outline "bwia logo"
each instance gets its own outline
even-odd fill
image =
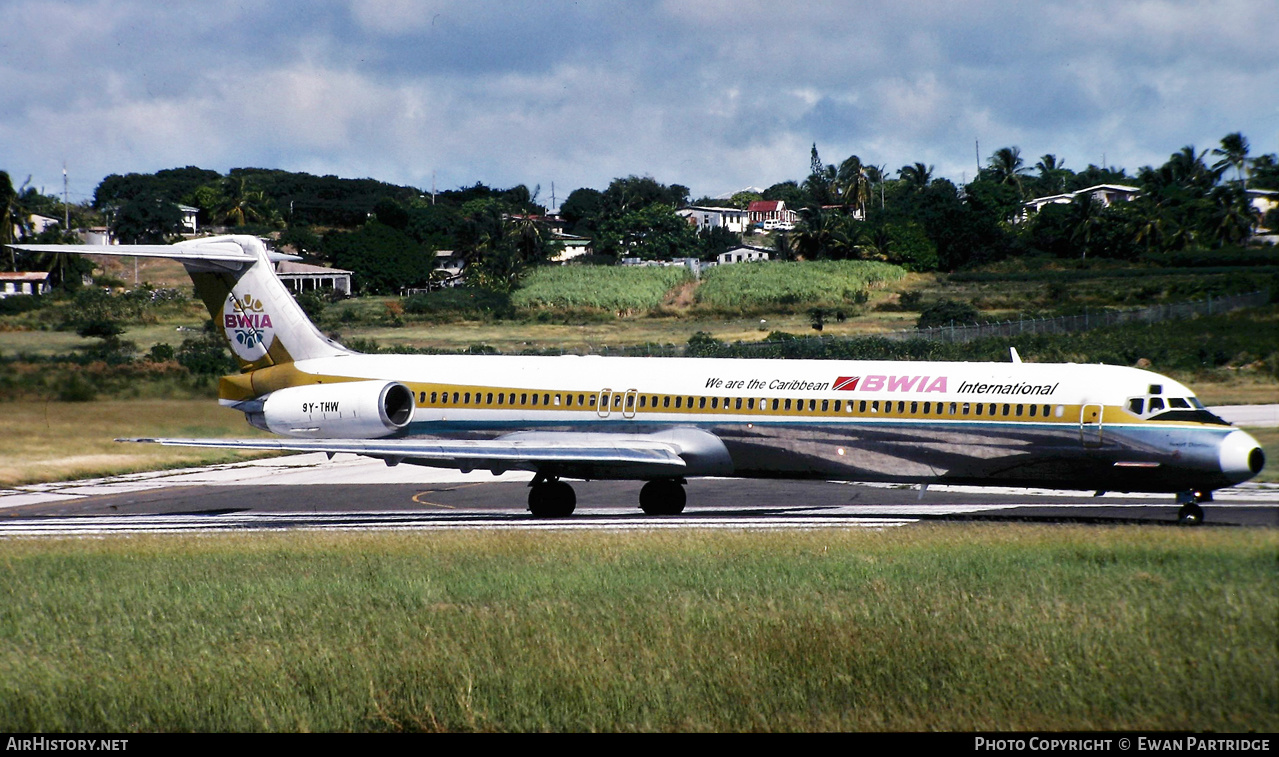
[[[837,377],[832,388],[843,391],[857,391],[860,383],[860,391],[875,392],[914,392],[918,393],[935,392],[947,393],[947,377],[880,375],[869,375],[864,377]]]
[[[240,358],[248,362],[253,362],[265,356],[274,339],[275,333],[270,314],[265,312],[263,301],[247,294],[237,298],[233,292],[227,297],[223,311],[223,325],[233,352]]]

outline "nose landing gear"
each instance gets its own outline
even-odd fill
[[[1180,506],[1177,518],[1179,524],[1186,526],[1193,526],[1200,525],[1204,518],[1204,512],[1199,503],[1213,501],[1212,492],[1208,491],[1191,490],[1186,492],[1182,492],[1177,495],[1177,502]]]

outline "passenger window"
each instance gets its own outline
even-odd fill
[[[626,407],[630,408],[634,407],[635,395],[629,394],[626,397]]]
[[[780,399],[774,398],[772,401],[772,410],[776,412],[779,408]]]
[[[521,393],[520,398],[520,405],[526,405],[528,402],[528,397],[527,393]]]
[[[1020,417],[1023,415],[1024,407],[1022,404],[1018,404],[1015,409],[1015,413],[1016,417]]]
[[[829,400],[823,399],[821,407],[822,412],[827,412],[829,409]]]
[[[949,408],[949,414],[953,416],[957,414],[957,403],[951,402]]]
[[[788,399],[785,400],[784,405],[784,409],[787,411],[791,410],[792,400],[788,398]]]
[[[925,402],[923,408],[923,413],[927,415],[927,414],[931,413],[931,402]]]
[[[865,413],[867,408],[867,402],[863,399],[859,404],[859,412]]]
[[[1010,412],[1010,404],[1004,404],[1002,410],[1002,415],[1005,417],[1009,416]]]
[[[816,400],[810,399],[808,403],[808,408],[810,412],[816,411]]]
[[[671,399],[668,395],[663,398],[663,408],[669,408],[671,403]]]
[[[963,403],[962,408],[962,415],[966,416],[969,415],[970,409],[969,403]]]
[[[871,404],[871,413],[879,413],[879,401],[873,401]]]
[[[468,391],[464,395],[464,403],[462,404],[469,404],[471,395]]]
[[[682,397],[676,397],[675,400],[675,406],[677,409],[681,408],[682,404]]]
[[[704,397],[699,398],[698,407],[700,409],[704,409],[706,406],[706,398]]]
[[[898,414],[905,414],[905,401],[898,401]]]
[[[735,408],[733,409],[740,410],[742,407],[742,402],[743,404],[742,398],[736,398],[735,404]]]
[[[837,399],[834,403],[834,411],[838,413],[841,409],[842,401]]]
[[[539,396],[535,392],[532,396],[532,405],[536,407],[539,403]]]
[[[502,405],[504,404],[505,395],[502,393],[497,393],[496,398],[497,400],[497,404]]]
[[[1037,406],[1033,404],[1029,406],[1029,413],[1030,417],[1035,417],[1037,410]]]
[[[493,393],[489,392],[486,396],[485,404],[489,405],[493,405]]]
[[[435,404],[437,400],[437,392],[432,392],[430,396],[430,403]]]

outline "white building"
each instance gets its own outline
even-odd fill
[[[276,267],[277,275],[289,290],[296,293],[321,289],[332,289],[349,297],[352,290],[352,271],[311,265],[292,261],[279,261]]]
[[[771,255],[771,251],[764,248],[749,246],[741,246],[719,254],[717,260],[718,264],[730,264],[742,262],[758,262],[770,260]]]
[[[44,294],[50,292],[50,286],[48,282],[49,274],[45,272],[0,272],[0,298],[18,295],[25,295]]]
[[[700,231],[713,228],[724,228],[731,232],[740,234],[744,233],[748,225],[748,212],[740,209],[719,207],[689,206],[676,211],[677,214],[686,219]]]
[[[563,263],[580,256],[592,253],[591,241],[587,238],[558,232],[552,232],[552,242],[560,246],[560,251],[551,258],[552,262]]]
[[[1090,196],[1104,207],[1108,207],[1116,202],[1128,202],[1140,196],[1140,188],[1123,185],[1102,184],[1089,187],[1073,192],[1035,198],[1024,203],[1022,218],[1027,218],[1031,212],[1036,213],[1048,204],[1070,204],[1077,198],[1081,196]]]

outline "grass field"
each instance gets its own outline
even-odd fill
[[[167,447],[156,445],[116,443],[115,437],[256,437],[269,435],[247,425],[241,412],[220,407],[214,399],[176,400],[101,401],[82,403],[42,402],[8,402],[1,405],[12,432],[0,439],[0,486],[66,480],[121,473],[233,461],[263,456],[259,453],[245,453],[226,450]]]
[[[0,541],[6,576],[0,595],[0,728],[28,732],[214,731],[534,731],[1157,730],[1272,731],[1279,727],[1279,576],[1273,568],[1279,535],[1269,530],[952,525],[871,532],[735,533],[279,534]]]

